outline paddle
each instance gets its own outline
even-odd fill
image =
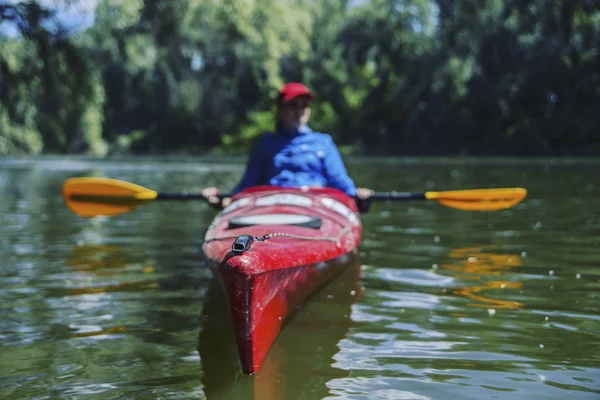
[[[158,193],[153,190],[131,183],[114,179],[89,177],[91,178],[70,178],[64,183],[62,191],[67,205],[73,212],[83,217],[108,216],[125,213],[140,205],[156,200],[208,200],[199,193]],[[432,200],[444,206],[462,210],[485,211],[499,210],[509,208],[520,202],[526,196],[527,192],[524,188],[503,188],[499,189],[483,189],[448,191],[443,192],[405,193],[396,192],[384,193],[375,193],[370,199],[377,200]],[[223,194],[219,197],[230,197],[230,194]]]
[[[376,193],[370,198],[380,200],[433,200],[442,205],[452,208],[473,211],[490,211],[506,209],[511,207],[522,201],[527,196],[527,190],[523,188],[495,188],[491,189],[476,189],[434,192],[434,191],[419,193],[403,192]]]

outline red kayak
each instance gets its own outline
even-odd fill
[[[356,204],[352,198],[337,190],[326,188],[288,188],[268,186],[262,186],[249,189],[236,195],[230,205],[219,213],[209,227],[202,247],[214,273],[224,289],[232,315],[243,371],[252,375],[259,370],[271,346],[286,320],[307,298],[344,269],[349,253],[354,252],[361,241],[362,229]]]

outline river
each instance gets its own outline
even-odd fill
[[[224,301],[200,255],[199,242],[216,211],[200,201],[152,202],[123,215],[88,219],[72,214],[62,200],[61,187],[66,178],[77,176],[103,176],[121,179],[164,192],[195,191],[214,183],[230,191],[243,171],[241,160],[153,158],[98,160],[66,158],[0,159],[0,399],[90,398],[247,399],[531,399],[599,398],[600,387],[600,161],[578,159],[364,159],[348,161],[348,169],[358,184],[380,191],[421,191],[500,187],[526,187],[529,197],[511,209],[491,212],[460,211],[428,201],[374,203],[369,213],[361,215],[365,232],[357,260],[299,311],[283,330],[257,376],[242,375]]]

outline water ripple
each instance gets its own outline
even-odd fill
[[[263,371],[252,378],[242,375],[224,298],[212,295],[220,292],[199,254],[199,241],[215,212],[202,202],[156,202],[116,217],[87,219],[72,215],[61,198],[60,185],[71,176],[112,176],[162,191],[196,190],[214,183],[231,190],[243,164],[211,164],[193,161],[51,159],[13,161],[2,159],[0,163],[0,341],[0,398],[222,398],[245,399],[295,398],[318,399],[454,399],[599,398],[600,336],[598,302],[600,295],[600,203],[597,198],[597,165],[516,160],[501,162],[447,160],[374,163],[348,166],[358,182],[372,182],[375,190],[443,190],[526,185],[531,195],[520,205],[501,212],[462,212],[430,202],[374,202],[370,213],[362,214],[364,238],[360,248],[363,269],[335,281],[290,321],[269,354]]]

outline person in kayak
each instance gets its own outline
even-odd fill
[[[235,194],[247,188],[262,185],[293,187],[311,186],[336,188],[350,196],[356,196],[359,200],[359,207],[364,209],[368,208],[373,190],[365,188],[357,188],[348,174],[338,149],[329,134],[313,131],[308,125],[311,113],[310,107],[315,96],[303,83],[291,82],[282,87],[278,93],[275,132],[263,134],[251,151],[243,177],[231,194]],[[213,206],[226,207],[231,201],[231,197],[219,198],[220,190],[216,187],[208,187],[201,192]]]

